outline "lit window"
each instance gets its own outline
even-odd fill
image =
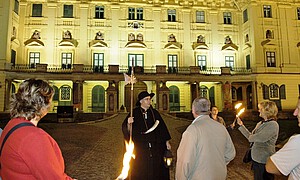
[[[96,6],[95,9],[95,18],[98,19],[104,19],[104,6]]]
[[[199,23],[204,23],[205,21],[205,15],[204,11],[196,11],[196,22]]]
[[[178,63],[177,55],[168,55],[168,72],[171,73],[177,73],[177,69]]]
[[[71,69],[72,61],[72,53],[62,53],[62,68],[65,69]]]
[[[267,67],[276,67],[276,65],[275,52],[267,51],[266,54],[267,63]]]
[[[271,18],[272,17],[271,6],[269,5],[264,5],[263,7],[264,13],[264,17],[267,18]]]
[[[30,68],[35,68],[37,63],[40,63],[40,53],[38,52],[30,52],[29,55],[29,60]]]
[[[206,55],[198,55],[197,57],[198,65],[200,68],[200,70],[206,70]]]
[[[224,12],[223,15],[224,20],[224,24],[232,24],[231,19],[231,12]]]
[[[73,5],[64,5],[63,17],[66,18],[72,18],[73,16]]]
[[[42,4],[33,4],[32,7],[32,17],[42,17]]]
[[[168,10],[168,21],[171,22],[175,22],[176,20],[176,10]]]
[[[234,66],[234,56],[225,56],[225,65],[226,67],[230,67],[232,69]]]
[[[97,72],[103,72],[104,60],[104,54],[102,53],[94,53],[93,55],[94,71]]]

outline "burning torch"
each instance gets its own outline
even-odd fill
[[[245,108],[241,108],[243,109],[240,109],[236,115],[236,117],[233,123],[231,124],[235,125],[236,122],[239,117],[245,110]],[[235,105],[235,109],[238,110],[242,105],[242,103],[239,103]]]
[[[133,153],[134,148],[134,144],[132,140],[132,124],[129,124],[129,131],[130,137],[129,142],[125,141],[126,151],[123,158],[123,166],[121,174],[118,176],[116,180],[123,180],[127,178],[129,173],[130,168],[130,164],[131,158],[135,158],[135,156]],[[133,84],[137,82],[137,81],[134,75],[134,61],[132,58],[131,76],[128,76],[125,72],[124,75],[125,81],[125,85],[130,84],[131,84],[131,106],[130,117],[133,117]],[[130,175],[129,174],[129,179],[131,179]]]

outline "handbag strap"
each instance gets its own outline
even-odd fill
[[[2,150],[4,145],[8,138],[16,129],[27,126],[36,126],[31,123],[21,123],[15,126],[11,129],[9,131],[4,138],[1,146],[0,152],[0,156],[1,156]]]

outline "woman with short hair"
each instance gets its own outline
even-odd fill
[[[238,129],[248,140],[252,145],[251,151],[252,163],[252,168],[254,172],[254,180],[273,180],[275,176],[267,172],[266,173],[265,165],[267,160],[271,155],[275,153],[275,144],[277,140],[279,131],[279,126],[277,122],[277,117],[278,109],[274,101],[264,101],[260,103],[258,105],[259,116],[264,119],[257,123],[255,128],[250,132],[243,124],[242,120],[239,118],[237,118],[237,124],[241,126]]]
[[[48,134],[43,130],[37,127],[38,122],[47,114],[51,105],[52,99],[54,92],[53,88],[46,82],[42,80],[29,79],[21,83],[17,93],[12,96],[10,107],[11,119],[5,127],[0,139],[0,145],[3,146],[0,158],[1,167],[0,172],[3,180],[18,179],[35,180],[39,179],[48,180],[71,180],[72,178],[65,174],[64,160],[60,149],[56,141]],[[7,137],[6,141],[3,140]]]

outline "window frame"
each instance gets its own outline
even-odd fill
[[[104,6],[100,5],[96,5],[98,6],[95,6],[95,19],[104,19],[104,13],[105,9]]]
[[[234,67],[234,60],[235,60],[234,56],[228,55],[226,55],[225,58],[225,67],[230,67],[231,71]]]
[[[199,10],[200,11],[196,11],[196,23],[205,23],[205,11]]]
[[[128,20],[135,20],[135,8],[133,7],[128,7]]]
[[[42,17],[42,14],[43,6],[40,2],[40,4],[32,4],[32,17]]]
[[[36,64],[39,63],[40,63],[40,59],[41,55],[40,57],[40,52],[29,52],[29,67],[32,68],[36,68]]]
[[[224,25],[225,24],[232,24],[232,13],[230,12],[223,12]]]
[[[272,9],[271,5],[263,5],[263,10],[264,18],[272,18]]]
[[[201,71],[202,70],[206,70],[207,66],[207,56],[202,54],[198,55],[197,56],[197,64]]]
[[[61,57],[61,63],[62,69],[71,69],[72,65],[72,63],[73,53],[69,52],[62,52]],[[65,58],[64,56],[65,54]]]
[[[74,6],[73,5],[65,4],[63,6],[63,18],[73,18],[74,17],[74,13],[73,15],[74,11]]]
[[[15,0],[14,3],[14,11],[17,15],[19,12],[19,0]]]
[[[276,52],[274,51],[266,51],[266,59],[267,67],[276,67]],[[273,61],[275,62],[272,62]]]
[[[143,20],[143,14],[144,12],[142,7],[138,7],[140,8],[136,8],[136,19],[139,20]]]
[[[248,10],[246,8],[243,12],[243,21],[244,23],[248,21]]]
[[[176,22],[176,10],[174,9],[169,9],[167,10],[168,16],[168,22]]]

